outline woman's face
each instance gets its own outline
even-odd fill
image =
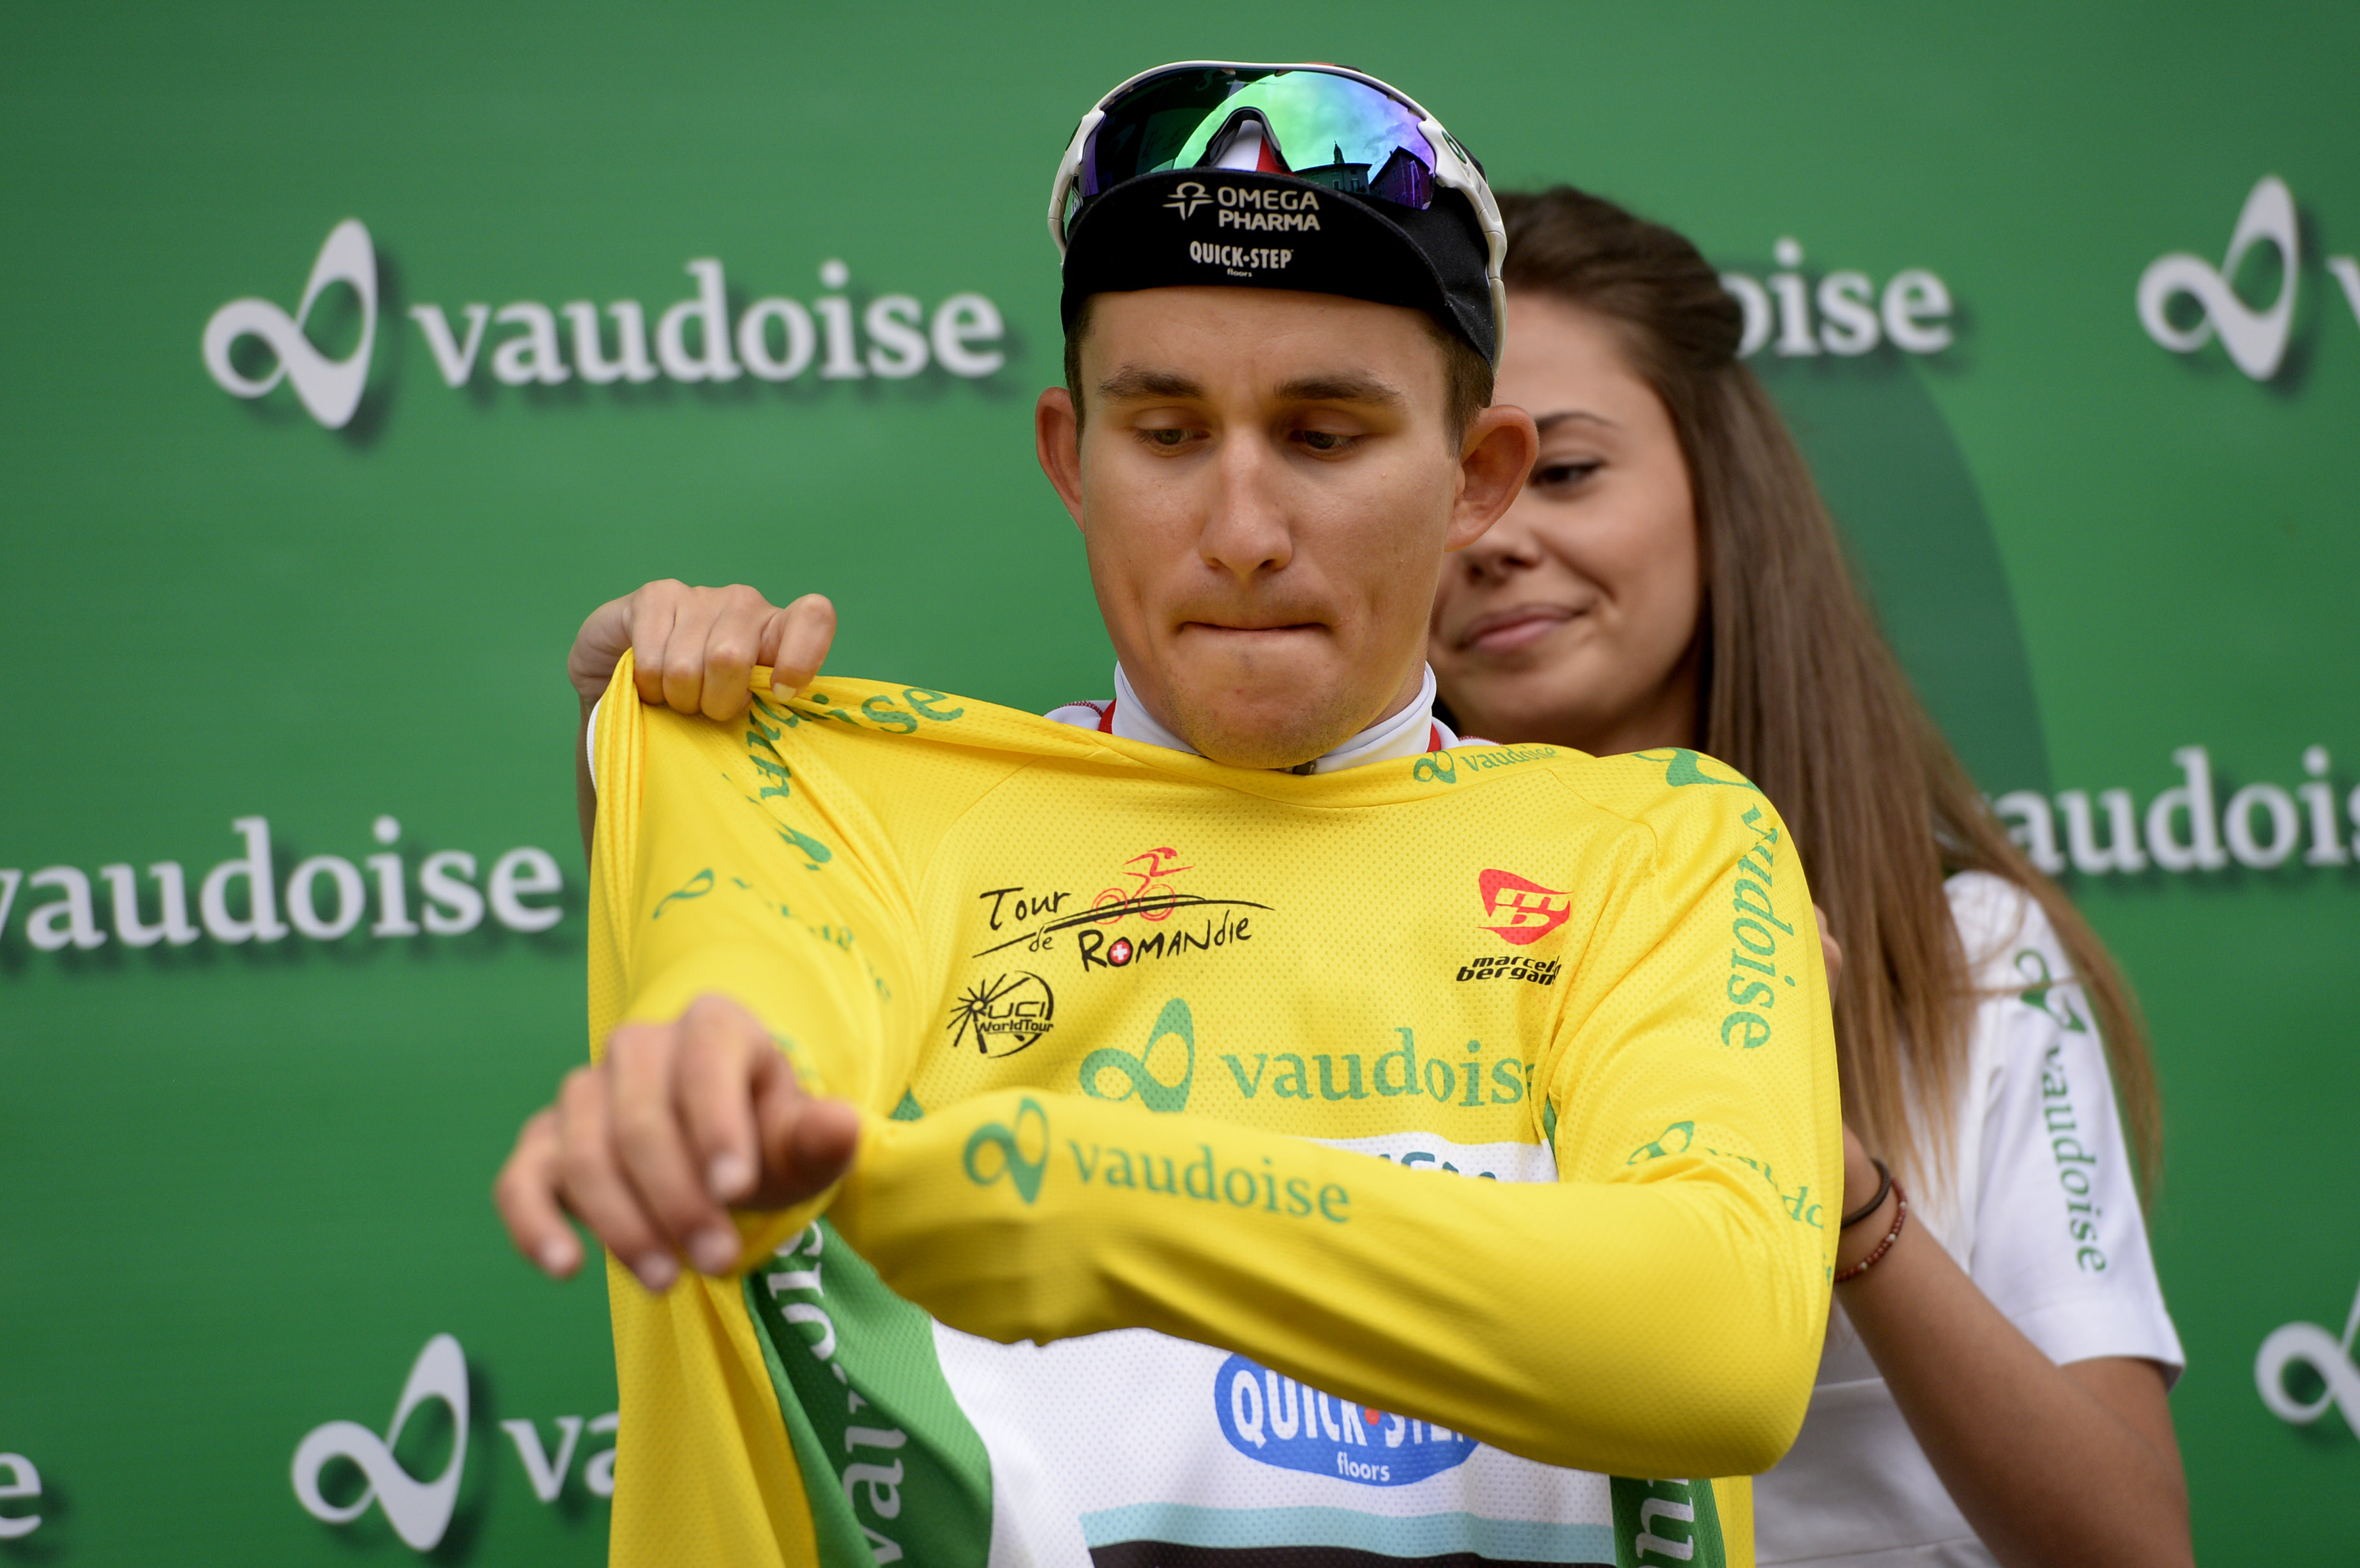
[[[1540,454],[1522,495],[1487,534],[1448,561],[1430,622],[1429,654],[1441,691],[1467,733],[1495,740],[1552,742],[1602,755],[1697,741],[1699,619],[1703,597],[1699,545],[1688,470],[1668,411],[1628,363],[1610,321],[1581,307],[1536,294],[1511,294],[1495,400],[1525,408],[1541,430]]]

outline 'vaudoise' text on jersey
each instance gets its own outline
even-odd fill
[[[813,1084],[864,1110],[855,1171],[823,1203],[745,1220],[745,1273],[653,1295],[609,1267],[622,1404],[613,1561],[918,1568],[1316,1568],[1400,1562],[1750,1564],[1750,1491],[1739,1476],[1774,1462],[1801,1421],[1825,1320],[1841,1179],[1835,1067],[1811,904],[1791,844],[1765,798],[1713,761],[1679,749],[1601,760],[1546,746],[1462,747],[1313,777],[1244,770],[925,690],[838,680],[725,725],[639,704],[626,660],[599,713],[591,956],[593,1049],[618,1021],[671,1018],[708,991],[750,1007]]]

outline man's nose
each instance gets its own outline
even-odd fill
[[[1292,560],[1293,539],[1283,493],[1286,477],[1284,462],[1262,441],[1234,436],[1224,441],[1214,465],[1215,485],[1199,543],[1199,554],[1207,565],[1242,579],[1284,569]]]

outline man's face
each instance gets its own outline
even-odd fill
[[[1415,698],[1421,683],[1426,626],[1445,553],[1470,543],[1511,501],[1531,460],[1531,421],[1518,410],[1490,409],[1461,441],[1448,430],[1445,356],[1419,315],[1408,310],[1318,294],[1208,287],[1098,295],[1080,355],[1086,411],[1076,445],[1072,407],[1063,387],[1043,393],[1036,419],[1043,463],[1082,530],[1100,611],[1133,687],[1155,717],[1206,756],[1235,766],[1275,768],[1311,760]]]

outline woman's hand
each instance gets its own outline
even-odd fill
[[[662,580],[602,605],[584,622],[568,658],[568,673],[586,710],[597,701],[625,650],[635,653],[636,683],[643,701],[685,713],[703,713],[717,720],[734,719],[750,705],[749,672],[757,664],[772,667],[771,691],[790,697],[814,679],[828,653],[836,624],[834,604],[820,593],[806,594],[783,608],[770,604],[757,590],[741,584],[722,588],[692,587],[674,580]]]
[[[725,721],[740,716],[751,703],[750,670],[759,664],[771,667],[771,693],[789,698],[814,681],[831,647],[837,621],[832,602],[818,593],[805,594],[783,607],[772,605],[752,587],[703,588],[662,579],[595,610],[580,627],[567,660],[568,674],[580,698],[583,724],[575,747],[578,811],[586,854],[591,843],[597,802],[587,752],[589,720],[624,652],[635,654],[635,684],[643,702]]]
[[[2008,1322],[1912,1212],[1894,1243],[1867,1272],[1836,1287],[1836,1298],[1871,1356],[1918,1442],[1961,1512],[1998,1561],[2011,1568],[2167,1567],[2193,1563],[2186,1487],[2161,1370],[2150,1361],[2103,1356],[2059,1367]],[[1841,1232],[1834,1263],[1838,1276],[1859,1264],[1893,1232],[1899,1199],[1889,1192],[1874,1210]],[[1860,1139],[1845,1127],[1845,1213],[1874,1198],[1881,1180]]]
[[[2193,1563],[2186,1486],[2160,1367],[2141,1358],[2103,1356],[2060,1367],[2033,1345],[1988,1299],[1915,1214],[1869,1270],[1836,1287],[1836,1299],[1876,1365],[1907,1424],[1955,1505],[1995,1558],[2008,1568],[2177,1568]],[[1840,1234],[1833,1268],[1838,1276],[1857,1266],[1893,1233],[1900,1199],[1897,1188]],[[1859,1137],[1845,1125],[1843,1214],[1850,1215],[1874,1198],[1883,1181]],[[1823,910],[1815,907],[1831,993],[1844,961]]]

